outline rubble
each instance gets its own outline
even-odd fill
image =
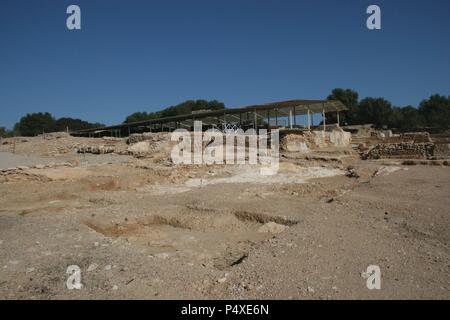
[[[348,166],[345,175],[350,178],[358,178],[360,177],[358,173],[356,171],[352,166]]]

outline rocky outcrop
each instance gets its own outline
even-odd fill
[[[309,152],[310,149],[313,143],[312,137],[310,133],[305,133],[303,134],[289,134],[285,136],[281,139],[280,146],[281,149],[285,151],[292,152],[301,152],[305,153]]]
[[[281,139],[280,146],[282,150],[292,152],[309,152],[310,149],[314,149],[331,146],[334,147],[345,147],[350,145],[351,139],[351,133],[345,131],[340,128],[335,128],[330,132],[320,130],[311,132],[302,132],[298,134],[288,134]]]
[[[334,128],[330,134],[329,138],[330,142],[331,145],[337,147],[342,147],[349,146],[351,141],[351,133],[345,131],[340,128]]]

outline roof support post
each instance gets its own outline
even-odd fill
[[[271,128],[270,127],[270,110],[268,110],[267,113],[267,129]]]
[[[308,131],[312,130],[311,129],[311,117],[310,110],[308,107],[307,113],[307,117]]]
[[[296,123],[296,108],[294,105],[293,110],[293,114],[294,126],[298,125]]]
[[[292,107],[289,111],[289,125],[290,129],[292,129],[293,123],[293,112]]]
[[[257,116],[256,107],[254,110],[254,128],[256,131],[257,127]]]
[[[322,111],[323,119],[323,131],[326,131],[326,117],[325,108],[323,108],[323,113]]]
[[[337,112],[337,124],[338,128],[340,125],[340,114],[338,110]]]

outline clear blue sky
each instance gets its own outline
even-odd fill
[[[67,116],[108,124],[122,122],[127,115],[136,111],[152,111],[190,99],[220,99],[229,107],[297,98],[316,99],[325,98],[334,87],[354,88],[361,96],[385,97],[395,105],[415,105],[433,93],[450,95],[450,0],[391,0],[387,1],[343,0],[290,1],[260,0],[160,0],[103,0],[1,0],[0,8],[0,126],[10,127],[28,112],[49,111],[56,117]],[[366,27],[366,7],[371,4],[380,5],[382,12],[382,31],[369,31]],[[66,27],[66,7],[71,4],[80,5],[82,13],[82,31],[69,31]]]

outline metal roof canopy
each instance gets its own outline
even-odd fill
[[[133,127],[146,126],[157,124],[161,125],[169,123],[173,123],[185,121],[191,121],[215,118],[227,116],[239,119],[239,114],[251,113],[253,117],[255,113],[259,118],[289,117],[291,111],[295,116],[309,114],[322,113],[345,111],[349,109],[339,101],[331,100],[290,100],[265,104],[253,105],[238,108],[234,108],[215,110],[196,113],[148,120],[97,128],[74,131],[71,133],[78,134],[86,134],[101,130],[106,130],[125,129]]]

